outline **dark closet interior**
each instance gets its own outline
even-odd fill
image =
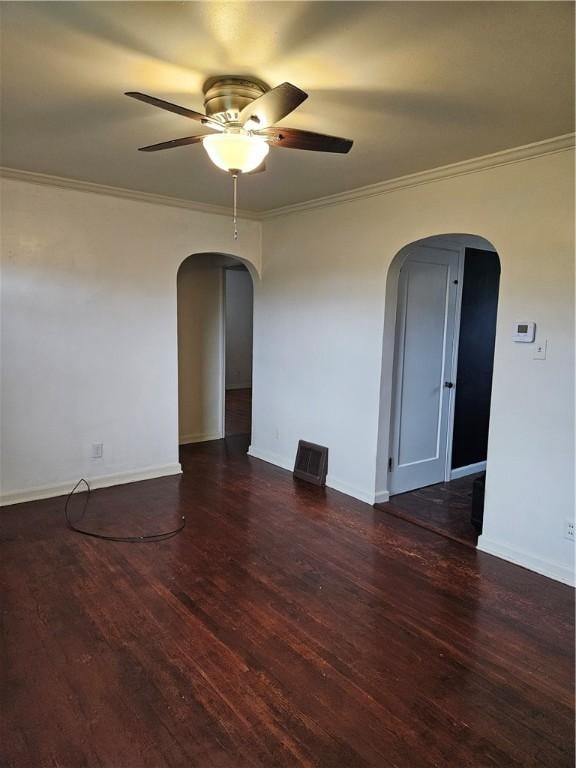
[[[500,261],[496,252],[467,248],[465,256],[457,371],[452,456],[452,469],[469,466],[486,460],[489,422],[500,269]]]

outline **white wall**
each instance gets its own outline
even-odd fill
[[[178,270],[177,286],[178,345],[179,441],[182,444],[222,438],[224,431],[222,406],[224,365],[223,310],[223,269],[212,263],[212,256],[190,256]]]
[[[329,484],[360,498],[373,501],[383,469],[377,465],[377,446],[389,437],[390,366],[381,364],[391,340],[383,333],[387,270],[395,254],[408,243],[436,234],[468,232],[486,237],[498,251],[502,265],[495,360],[485,525],[480,547],[567,581],[572,578],[573,547],[563,536],[565,521],[574,513],[573,376],[574,369],[573,152],[566,151],[342,204],[274,218],[264,223],[265,267],[262,281],[255,283],[253,453],[291,469],[298,438],[313,440],[330,447]],[[2,238],[2,325],[1,460],[3,501],[65,493],[79,477],[98,478],[97,484],[178,471],[176,280],[177,267],[192,252],[232,253],[260,268],[260,223],[244,220],[239,242],[233,242],[228,217],[6,179],[1,188]],[[534,319],[540,338],[548,338],[548,360],[533,361],[531,346],[511,343],[511,327],[516,319]],[[88,458],[92,442],[104,442],[103,459]]]
[[[566,581],[573,580],[573,545],[564,538],[565,521],[574,515],[573,375],[574,371],[574,332],[573,151],[565,151],[350,202],[281,216],[263,222],[264,276],[256,288],[252,454],[291,468],[299,437],[330,447],[328,484],[367,501],[386,489],[375,482],[385,476],[385,468],[377,465],[377,443],[388,441],[391,379],[390,348],[394,341],[383,333],[387,269],[396,253],[408,243],[436,234],[469,233],[487,238],[499,253],[502,266],[495,359],[484,533],[479,547]],[[538,339],[548,338],[548,360],[532,360],[532,347],[511,342],[513,321],[524,318],[538,323]]]
[[[250,388],[252,384],[252,350],[253,328],[253,288],[252,279],[248,271],[244,269],[226,269],[225,274],[225,304],[226,326],[226,389],[233,389]]]
[[[230,218],[224,216],[6,179],[1,181],[2,318],[1,461],[2,499],[6,502],[67,492],[79,477],[96,478],[95,485],[178,471],[176,276],[179,265],[191,253],[215,251],[234,254],[252,264],[256,274],[260,267],[260,223],[242,220],[239,241],[233,242]],[[103,459],[90,459],[90,449],[93,442],[104,442]]]

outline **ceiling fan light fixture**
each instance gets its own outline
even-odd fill
[[[205,136],[202,141],[204,147],[212,162],[218,167],[227,172],[233,172],[248,173],[254,170],[263,162],[269,151],[269,145],[265,139],[258,137],[240,133],[230,133],[226,132]]]
[[[265,170],[264,162],[271,145],[294,149],[345,154],[352,148],[352,140],[296,129],[284,128],[280,130],[274,125],[292,112],[307,98],[307,94],[292,84],[285,82],[271,89],[262,81],[242,76],[220,76],[210,79],[203,85],[205,114],[140,92],[130,91],[126,95],[137,100],[199,122],[208,129],[219,133],[188,136],[141,147],[140,151],[151,152],[202,143],[211,161],[219,168],[231,174],[233,183],[233,207],[234,239],[238,238],[238,177],[242,174]]]

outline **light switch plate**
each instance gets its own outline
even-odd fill
[[[538,360],[545,360],[547,352],[547,339],[545,339],[536,343],[534,350],[533,359]]]

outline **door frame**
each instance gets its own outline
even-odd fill
[[[479,236],[471,235],[446,235],[444,236],[430,236],[411,243],[406,246],[399,252],[400,258],[397,268],[399,273],[406,260],[409,258],[412,248],[420,246],[433,247],[451,250],[458,253],[458,272],[454,322],[453,345],[451,363],[450,380],[455,382],[457,377],[463,286],[465,259],[465,252],[467,248],[497,252],[496,248],[487,240]],[[392,360],[392,389],[390,397],[390,408],[388,456],[393,456],[394,438],[394,410],[396,393],[397,337],[398,329],[396,323],[399,286],[396,282],[395,291],[395,297]],[[444,481],[447,482],[453,479],[452,458],[456,389],[452,388],[449,393],[448,406],[445,472]],[[475,466],[468,471],[464,472],[455,469],[458,477],[484,470],[487,467]],[[389,496],[389,480],[387,481],[388,491],[384,496]]]
[[[463,267],[465,246],[456,243],[452,240],[438,237],[429,242],[433,238],[425,238],[419,241],[412,243],[404,249],[398,264],[398,275],[418,247],[442,250],[448,250],[457,255],[457,283],[454,308],[454,324],[452,336],[452,349],[449,353],[450,362],[445,371],[445,378],[449,377],[454,382],[457,369],[458,345],[462,295],[462,285]],[[398,310],[400,303],[400,280],[398,280],[395,290],[395,301],[392,368],[392,388],[390,402],[390,421],[388,455],[394,458],[396,429],[395,420],[397,418],[396,407],[398,392],[398,378],[399,354],[398,343],[399,339]],[[447,404],[445,454],[444,459],[444,481],[450,480],[454,417],[455,389],[451,388],[448,393]],[[388,493],[390,497],[390,475],[391,469],[389,463],[388,472]]]
[[[450,375],[450,381],[455,383],[457,378],[460,329],[463,288],[465,253],[466,246],[462,245],[458,249],[458,279],[456,297],[453,340],[452,361]],[[444,478],[445,482],[451,481],[452,467],[452,455],[455,409],[455,402],[456,388],[454,387],[449,391],[446,448],[445,476]]]
[[[219,293],[219,310],[220,358],[219,374],[220,378],[220,404],[219,429],[220,439],[225,438],[226,434],[226,279],[225,272],[228,267],[222,266],[219,269],[220,290]]]
[[[226,285],[225,274],[227,270],[243,268],[248,272],[254,288],[258,274],[250,263],[244,259],[231,254],[216,252],[201,252],[191,254],[181,262],[176,273],[175,287],[176,319],[176,392],[178,435],[178,446],[226,438]],[[210,259],[205,264],[212,265],[218,274],[217,304],[218,356],[218,404],[214,407],[215,423],[215,430],[209,436],[201,435],[191,435],[192,439],[183,439],[180,433],[179,414],[179,388],[181,372],[179,358],[178,301],[178,282],[180,270],[186,261],[195,259]],[[254,313],[254,294],[251,305]]]

